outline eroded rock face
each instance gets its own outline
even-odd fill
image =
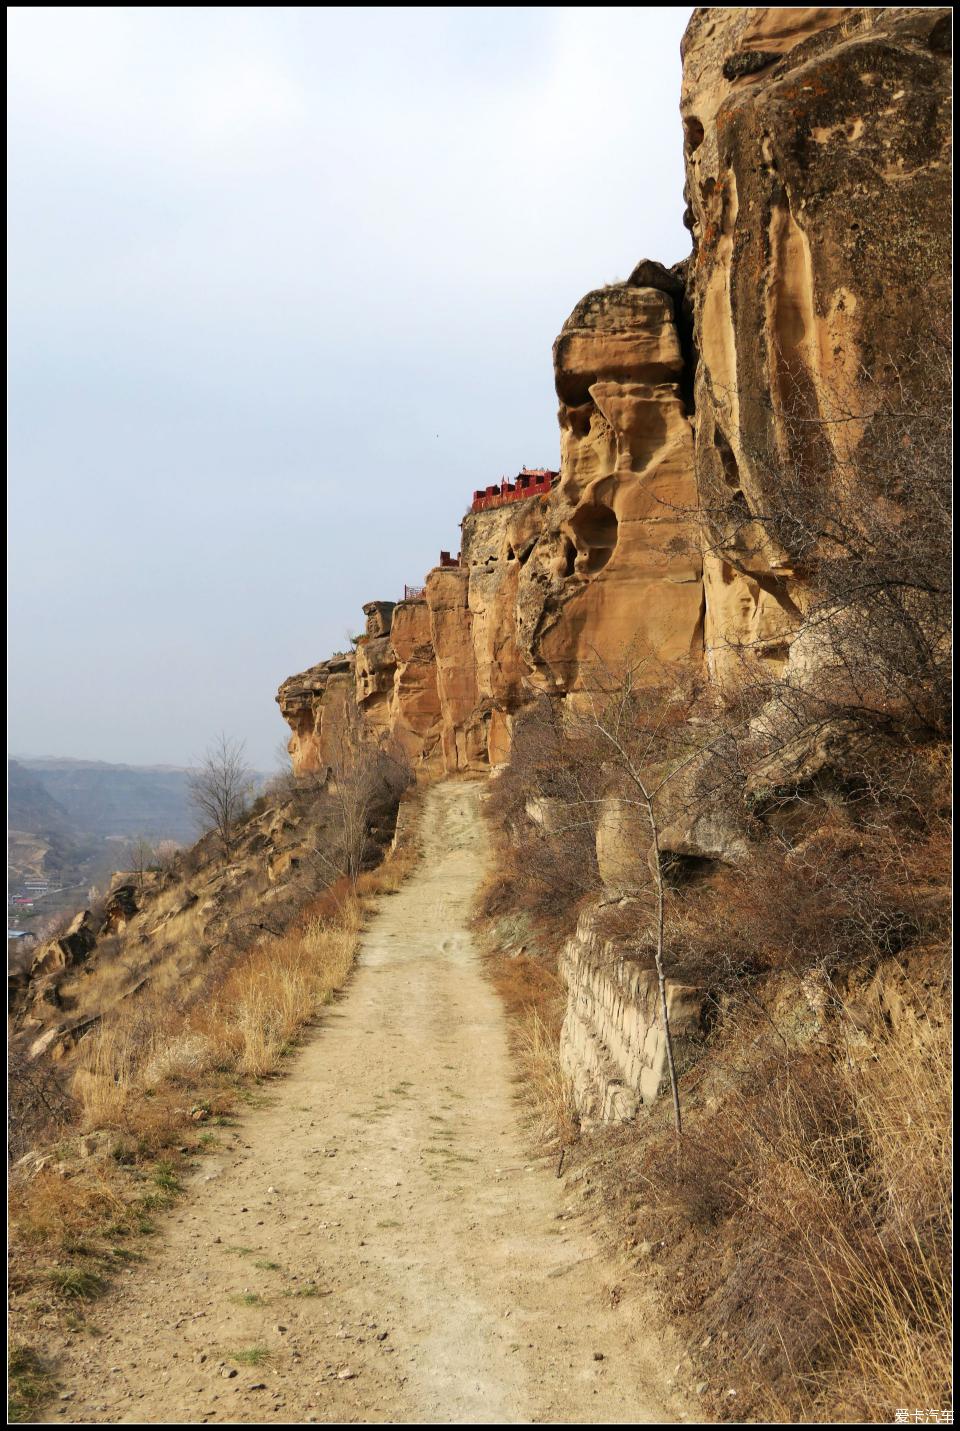
[[[373,602],[364,607],[368,632],[359,640],[353,668],[357,704],[370,731],[396,737],[416,769],[455,771],[497,766],[509,757],[512,717],[539,692],[574,698],[597,682],[600,667],[616,668],[643,651],[668,662],[700,662],[703,636],[703,585],[698,533],[682,273],[645,260],[627,282],[587,294],[564,325],[553,351],[563,454],[560,481],[551,493],[468,514],[463,523],[461,564],[429,572],[423,602]],[[280,690],[281,709],[293,731],[290,747],[295,769],[305,772],[324,765],[324,738],[349,679],[342,656],[291,679]]]
[[[805,546],[782,515],[787,485],[820,484],[839,520],[852,523],[875,497],[837,477],[844,468],[860,473],[885,436],[864,417],[863,378],[922,399],[923,356],[950,313],[949,130],[951,21],[948,9],[716,8],[695,9],[683,40],[682,122],[691,258],[671,269],[643,260],[626,281],[587,293],[564,323],[553,352],[561,442],[560,477],[549,494],[470,514],[464,519],[461,564],[431,571],[422,602],[371,603],[355,667],[324,662],[280,689],[296,769],[317,768],[351,692],[370,729],[395,737],[417,768],[431,774],[493,767],[508,759],[514,716],[540,694],[581,709],[600,680],[646,655],[695,673],[719,685],[733,681],[744,651],[809,691],[826,669],[816,622],[803,622],[814,601],[815,537]],[[570,993],[562,1056],[587,1118],[627,1118],[660,1093],[664,1048],[651,974],[604,941],[588,909],[562,960]],[[700,809],[692,791],[678,788],[660,834],[661,868],[670,879],[750,858],[740,819]],[[598,865],[609,899],[628,899],[652,873],[644,823],[613,792],[596,830]],[[758,772],[748,793],[757,804],[800,781],[823,786],[848,759],[848,730],[821,724],[815,739],[801,735]],[[701,1016],[698,991],[675,984],[670,992],[681,1043],[696,1044]],[[555,817],[548,801],[535,801],[527,815],[546,829]]]
[[[390,637],[395,659],[394,683],[391,700],[391,731],[414,768],[434,773],[442,773],[441,708],[437,680],[437,669],[430,625],[430,610],[425,601],[407,601],[394,607]]]
[[[464,568],[435,568],[427,575],[426,600],[429,611],[431,641],[435,655],[437,684],[441,716],[441,741],[444,769],[448,772],[481,768],[486,764],[486,730],[489,720],[479,708],[469,600],[469,574]]]
[[[519,584],[517,624],[520,649],[540,689],[563,694],[591,687],[598,664],[616,668],[641,650],[667,661],[699,660],[702,641],[702,571],[697,534],[692,432],[684,398],[684,359],[679,322],[682,284],[677,275],[652,262],[639,265],[629,281],[587,294],[568,318],[554,347],[555,384],[560,401],[561,479],[551,501],[545,531],[524,568]]]
[[[900,371],[949,302],[948,156],[949,14],[946,10],[715,8],[695,10],[683,41],[682,115],[692,259],[671,269],[647,260],[626,281],[587,293],[565,322],[553,350],[562,454],[560,478],[549,495],[467,515],[463,524],[462,564],[430,572],[424,602],[371,602],[356,659],[337,657],[285,683],[280,696],[296,769],[320,769],[331,728],[352,687],[369,728],[396,738],[417,767],[429,772],[496,766],[508,757],[513,716],[539,692],[580,704],[602,665],[615,670],[640,652],[725,679],[745,646],[776,669],[800,658],[794,636],[811,596],[796,553],[766,519],[778,472],[799,470],[812,482],[830,480],[839,444],[872,440],[855,422],[833,423],[865,368]]]
[[[294,772],[298,775],[321,772],[331,763],[333,742],[337,739],[336,731],[344,727],[347,702],[355,705],[354,656],[339,653],[333,657],[289,678],[282,684],[276,697],[282,715],[292,732],[288,747]]]
[[[35,956],[31,969],[31,980],[38,980],[44,975],[71,968],[85,961],[94,947],[96,940],[90,910],[83,910],[76,915],[64,934],[39,950]]]
[[[731,658],[728,644],[748,641],[782,667],[789,649],[785,638],[802,613],[807,594],[795,550],[749,518],[768,511],[780,472],[801,470],[809,481],[828,480],[840,447],[871,439],[849,417],[864,410],[857,390],[863,369],[875,376],[906,375],[949,309],[950,238],[946,215],[949,167],[949,11],[932,9],[702,8],[695,11],[684,36],[682,102],[688,217],[695,245],[689,280],[699,361],[696,378],[696,468],[701,500],[712,511],[720,548],[705,557],[706,645],[712,669],[721,673]]]
[[[467,571],[467,592],[478,704],[487,721],[487,756],[491,767],[504,762],[509,756],[512,715],[530,699],[530,668],[521,655],[517,637],[519,593],[523,570],[540,540],[549,507],[547,497],[536,497],[497,509],[468,515],[463,524],[462,565]]]

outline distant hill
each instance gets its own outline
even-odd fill
[[[8,824],[10,829],[37,835],[46,835],[69,832],[73,823],[67,812],[51,794],[41,781],[22,762],[10,759],[8,763]]]
[[[182,843],[192,842],[198,836],[188,799],[188,769],[168,766],[132,766],[80,760],[19,758],[8,760],[9,828],[39,834],[75,832],[86,835],[127,837],[143,834],[154,840],[172,839]]]

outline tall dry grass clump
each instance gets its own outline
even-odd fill
[[[363,902],[353,889],[327,891],[309,906],[297,924],[282,936],[267,936],[230,967],[203,1002],[179,1015],[160,1000],[146,1001],[133,1013],[120,1006],[84,1044],[74,1083],[84,1129],[114,1128],[137,1133],[161,1105],[156,1096],[168,1093],[182,1103],[182,1089],[191,1088],[198,1096],[210,1081],[232,1076],[263,1078],[277,1071],[304,1028],[348,977],[363,921]]]
[[[545,1144],[557,1141],[565,1148],[576,1140],[579,1126],[569,1079],[564,1072],[560,1060],[560,1030],[556,1017],[548,1018],[536,1007],[528,1007],[515,1016],[512,1031],[515,1051],[524,1074],[525,1083],[531,1099],[538,1139]]]
[[[947,1019],[922,1020],[906,1009],[894,1030],[881,1037],[870,1060],[844,1062],[838,1072],[842,1100],[850,1108],[853,1134],[837,1141],[835,1175],[849,1192],[815,1237],[805,1234],[802,1244],[821,1282],[828,1305],[838,1361],[815,1380],[816,1398],[824,1410],[835,1408],[869,1419],[889,1415],[889,1407],[947,1407],[952,1401],[951,1322],[952,1179],[951,1174],[951,1039]]]
[[[276,1071],[303,1027],[344,983],[353,961],[362,917],[360,901],[355,897],[344,901],[336,918],[311,918],[302,929],[284,937],[264,942],[228,976],[214,1004],[202,1014],[200,1027],[219,1054],[220,1066],[231,1066],[241,1074],[262,1077]]]
[[[923,1012],[905,1005],[892,1021],[878,1009],[866,1028],[862,997],[836,1001],[840,1036],[776,1050],[776,1027],[758,1016],[731,1017],[713,1056],[717,1068],[726,1065],[725,1084],[696,1106],[682,1144],[666,1133],[649,1137],[638,1151],[633,1183],[654,1210],[669,1249],[661,1266],[669,1308],[713,1337],[717,1376],[736,1383],[737,1403],[715,1409],[739,1419],[884,1421],[899,1407],[948,1407],[951,1393],[950,1276],[952,1238],[950,1132],[950,1025],[945,996],[939,992],[925,998]]]
[[[495,844],[497,863],[478,894],[476,922],[485,950],[485,969],[504,1006],[512,1051],[519,1067],[534,1137],[537,1144],[569,1146],[577,1136],[578,1124],[569,1080],[561,1067],[560,1054],[561,1031],[566,1007],[566,989],[557,971],[556,952],[558,945],[551,926],[538,919],[525,904],[515,904],[518,887],[513,881],[508,847],[499,838]]]

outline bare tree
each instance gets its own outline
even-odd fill
[[[227,737],[222,731],[208,749],[201,764],[190,776],[189,793],[199,823],[204,832],[215,832],[225,860],[230,860],[235,849],[237,826],[246,809],[252,787],[252,775],[246,763],[244,742]]]
[[[130,872],[135,876],[138,891],[142,892],[144,885],[146,872],[155,866],[157,858],[155,849],[145,835],[139,834],[133,838],[128,848],[126,862]]]
[[[592,865],[598,826],[613,814],[621,842],[631,853],[619,873],[614,898],[632,929],[628,942],[652,955],[657,980],[660,1012],[677,1135],[683,1128],[666,986],[670,955],[666,945],[666,905],[671,876],[671,856],[661,846],[662,833],[690,807],[695,774],[713,765],[726,770],[732,756],[723,726],[696,717],[702,691],[692,676],[663,666],[648,654],[640,658],[626,658],[614,669],[600,662],[587,674],[586,687],[563,713],[550,701],[520,746],[527,818],[540,825],[542,837],[570,855],[578,850],[581,865]]]
[[[402,753],[385,740],[378,740],[366,729],[357,708],[348,705],[345,717],[332,739],[328,767],[322,779],[322,793],[332,837],[326,847],[319,845],[313,851],[329,877],[346,877],[353,885],[361,873],[374,843],[372,829],[376,815],[394,806],[412,778],[409,765]]]
[[[154,865],[164,874],[170,874],[174,870],[180,849],[179,843],[172,839],[163,839],[157,843],[154,853]]]
[[[76,1104],[67,1087],[67,1079],[62,1071],[45,1058],[31,1060],[23,1050],[10,1047],[8,1051],[8,1111],[9,1117],[8,1162],[18,1159],[39,1142],[56,1139],[76,1112]]]
[[[792,646],[802,642],[801,676],[779,680],[767,673],[767,696],[795,708],[802,704],[809,721],[840,715],[889,736],[940,740],[949,734],[951,682],[951,498],[952,444],[949,344],[935,328],[920,347],[896,361],[875,359],[844,391],[820,379],[812,388],[786,369],[777,411],[766,394],[713,392],[720,420],[741,433],[743,472],[722,433],[717,430],[718,472],[702,481],[700,512],[705,546],[762,586],[785,608]],[[779,572],[787,571],[806,593],[801,614]],[[736,655],[763,654],[739,645]],[[759,691],[756,671],[749,681]]]

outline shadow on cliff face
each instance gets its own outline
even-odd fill
[[[617,544],[618,522],[616,514],[613,509],[598,501],[578,508],[571,521],[570,526],[575,536],[579,552],[574,570],[586,574],[592,574],[602,570],[613,554]]]

